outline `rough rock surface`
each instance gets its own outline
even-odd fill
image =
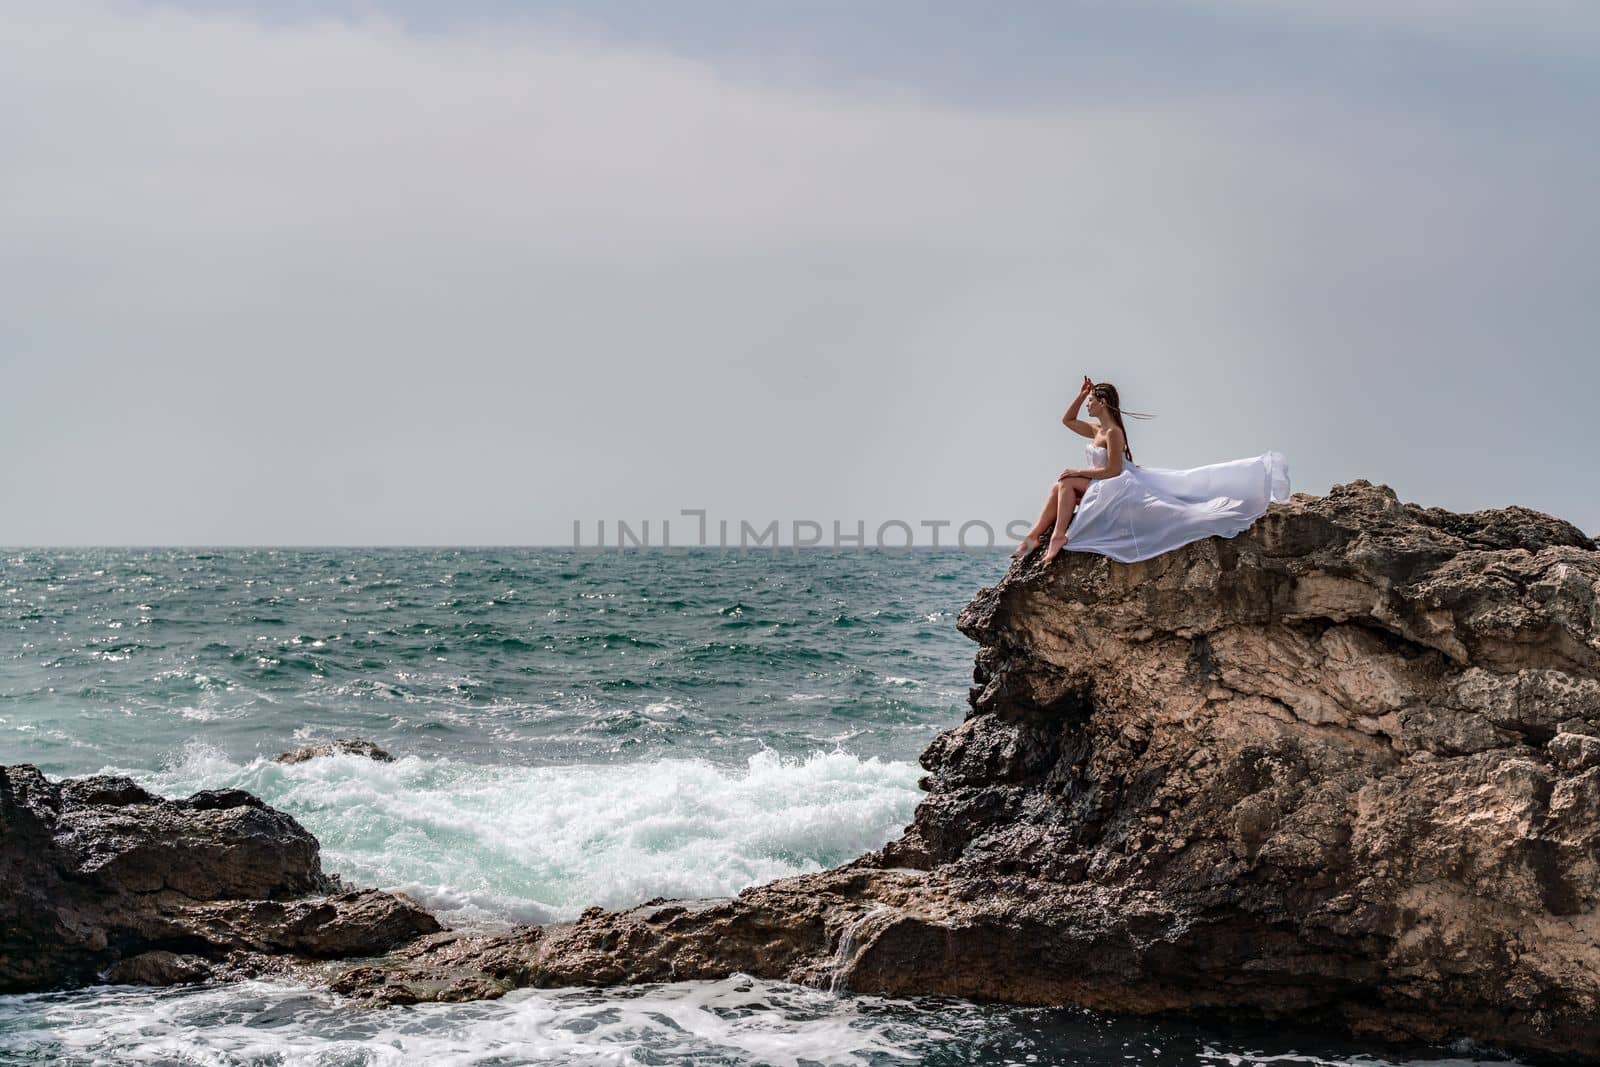
[[[0,767],[0,994],[91,982],[108,969],[113,980],[158,984],[200,980],[216,970],[235,975],[271,967],[274,958],[317,959],[384,953],[440,926],[407,898],[383,892],[347,890],[321,871],[318,843],[295,819],[238,790],[203,791],[185,800],[161,800],[125,778],[99,776],[53,782],[29,765]]]
[[[335,755],[353,755],[362,756],[380,762],[393,762],[395,757],[372,741],[356,738],[342,738],[303,746],[274,756],[274,762],[289,764],[301,763],[316,758]]]
[[[1234,540],[1209,539],[1133,566],[1070,552],[1046,568],[1033,555],[971,601],[959,625],[979,643],[969,717],[924,752],[926,798],[902,838],[842,869],[778,881],[715,901],[659,901],[615,913],[594,908],[573,924],[492,936],[435,935],[335,980],[342,991],[394,1001],[488,997],[518,986],[716,977],[735,970],[862,991],[951,994],[1129,1012],[1219,1012],[1323,1021],[1382,1038],[1441,1040],[1467,1035],[1521,1050],[1600,1055],[1600,549],[1573,526],[1523,508],[1459,515],[1400,503],[1389,489],[1357,481],[1318,499],[1298,494]]]

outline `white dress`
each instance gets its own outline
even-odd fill
[[[1092,480],[1067,530],[1066,550],[1101,554],[1122,562],[1145,560],[1208,536],[1232,537],[1249,528],[1271,502],[1287,500],[1290,492],[1288,466],[1284,455],[1270,451],[1264,455],[1185,470],[1142,468],[1125,460],[1122,473],[1116,477]],[[1090,444],[1086,450],[1089,469],[1106,465],[1106,449]]]

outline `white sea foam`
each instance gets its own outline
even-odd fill
[[[632,1067],[647,1064],[741,1067],[892,1067],[926,1062],[1008,1065],[1064,1063],[1190,1065],[1198,1062],[1243,1067],[1519,1067],[1512,1061],[1462,1048],[1452,1057],[1393,1062],[1372,1054],[1326,1055],[1296,1051],[1259,1051],[1207,1039],[1202,1045],[1188,1028],[1037,1009],[1010,1011],[957,1001],[849,996],[736,974],[723,980],[602,989],[520,990],[499,1000],[357,1009],[327,991],[263,981],[172,988],[100,987],[71,992],[0,997],[0,1062],[229,1067],[385,1067],[420,1064],[454,1067],[524,1064]]]
[[[626,991],[520,991],[496,1001],[380,1009],[356,1013],[332,994],[282,984],[251,982],[189,990],[148,991],[114,987],[56,996],[0,998],[0,1051],[90,1063],[153,1064],[383,1065],[576,1064],[713,1063],[798,1067],[802,1064],[905,1064],[917,1062],[895,1039],[912,1029],[862,1011],[870,1002],[850,1002],[819,991],[737,976],[722,981],[681,983]]]
[[[244,788],[299,818],[322,842],[325,867],[356,883],[409,892],[456,926],[571,919],[587,905],[626,906],[657,896],[723,896],[750,885],[843,862],[892,838],[908,822],[918,798],[916,764],[828,752],[792,760],[764,750],[737,769],[698,759],[663,759],[650,762],[536,767],[488,766],[408,757],[386,764],[355,756],[333,756],[287,765],[259,759],[240,765],[210,747],[195,744],[168,770],[134,776],[160,793],[177,796],[203,788]]]

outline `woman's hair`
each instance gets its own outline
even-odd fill
[[[1124,435],[1124,456],[1127,461],[1133,462],[1133,455],[1128,444],[1126,430],[1122,416],[1143,419],[1153,418],[1148,414],[1133,412],[1125,412],[1121,409],[1118,391],[1115,386],[1109,383],[1097,383],[1092,388],[1092,395],[1104,402],[1118,428],[1122,430]]]

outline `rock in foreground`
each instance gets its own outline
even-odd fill
[[[252,973],[278,961],[380,954],[440,928],[434,919],[404,897],[375,891],[348,891],[321,871],[318,843],[295,819],[238,790],[204,791],[184,800],[161,800],[125,778],[102,776],[53,782],[29,765],[0,767],[0,994],[93,982],[108,970],[110,980],[163,984],[204,979],[219,969],[228,974]]]
[[[1358,481],[1321,499],[1298,495],[1234,540],[1209,539],[1137,565],[1069,553],[1047,568],[1027,559],[970,603],[959,624],[979,645],[969,717],[923,753],[928,795],[902,838],[842,869],[770,883],[723,901],[662,901],[616,913],[593,909],[573,924],[486,938],[439,934],[337,980],[343,991],[390,1000],[481,998],[518,986],[721,977],[735,970],[867,992],[950,994],[1125,1012],[1213,1012],[1325,1022],[1381,1038],[1439,1040],[1468,1035],[1516,1049],[1600,1056],[1600,550],[1575,527],[1521,508],[1462,516],[1400,503],[1389,490]]]

